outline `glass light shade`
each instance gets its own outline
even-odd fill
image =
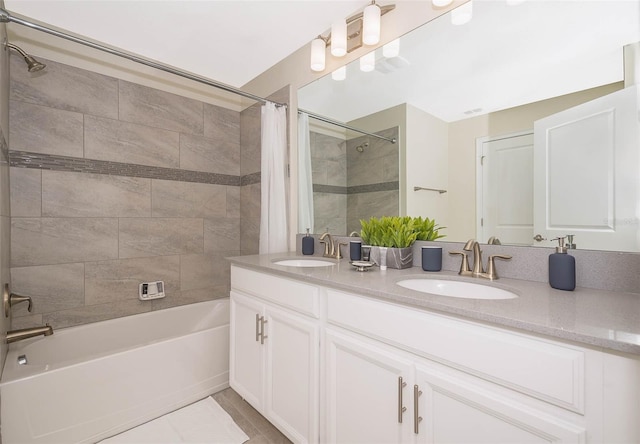
[[[380,24],[381,10],[377,5],[371,4],[364,9],[363,16],[363,43],[367,45],[374,45],[378,43],[380,38]]]
[[[336,57],[341,57],[347,54],[347,24],[345,19],[336,21],[332,24],[331,33],[331,54]]]
[[[472,1],[466,3],[451,11],[451,23],[454,25],[462,25],[470,21],[472,17],[473,10]]]
[[[453,0],[432,0],[432,4],[436,7],[443,7],[447,6],[452,3]]]
[[[333,80],[337,81],[341,81],[346,79],[346,65],[334,70],[331,75]]]
[[[384,45],[382,49],[383,55],[386,58],[391,58],[399,56],[400,48],[400,39],[396,39]]]
[[[364,55],[360,58],[360,70],[364,72],[369,72],[374,70],[375,68],[375,51],[371,51],[371,52]]]
[[[325,60],[326,44],[322,39],[318,38],[311,41],[311,57],[310,66],[313,71],[319,72],[325,70]]]

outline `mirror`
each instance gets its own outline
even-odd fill
[[[482,171],[483,145],[528,133],[533,135],[536,122],[625,89],[624,55],[634,54],[623,47],[635,44],[635,54],[640,40],[640,7],[637,1],[615,0],[589,1],[520,1],[489,0],[473,2],[473,20],[461,26],[451,25],[450,13],[446,14],[401,37],[398,56],[384,56],[382,47],[376,50],[376,69],[371,72],[360,72],[357,60],[346,67],[346,80],[337,81],[328,75],[298,90],[298,107],[373,133],[398,127],[398,195],[397,214],[435,218],[444,227],[445,241],[465,241],[471,237],[486,242],[490,234],[483,232],[483,202],[492,197]],[[574,235],[577,248],[625,251],[640,251],[640,203],[637,192],[631,202],[617,202],[618,207],[627,209],[623,217],[610,207],[600,230],[608,231],[622,224],[633,230],[635,241],[630,244],[589,244],[580,224],[567,224],[564,219],[559,226]],[[328,135],[344,143],[344,150],[357,147],[364,136],[309,119],[312,133]],[[583,169],[582,159],[588,155],[562,160],[566,172]],[[549,191],[553,202],[574,201],[563,193],[563,185]],[[542,193],[529,184],[531,191],[500,193],[521,204],[521,196],[527,193]],[[518,212],[527,216],[532,235],[534,214],[532,194],[530,206]],[[619,182],[638,189],[638,177],[620,177]],[[519,241],[515,244],[550,246],[549,240],[537,243],[531,239],[531,244]],[[640,156],[640,142],[635,138],[633,156]],[[611,181],[609,197],[620,187]],[[325,222],[315,229],[321,232],[329,223]],[[533,164],[533,150],[538,141],[532,142],[531,160]],[[638,67],[640,56],[630,62]],[[353,228],[336,232],[348,234]]]

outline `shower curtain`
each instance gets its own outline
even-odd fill
[[[299,176],[298,218],[298,232],[304,232],[308,228],[310,233],[314,233],[314,213],[313,196],[312,173],[310,145],[309,116],[301,112],[298,117],[298,154]]]
[[[259,254],[265,254],[288,251],[287,203],[286,182],[287,161],[286,128],[286,110],[283,106],[277,107],[274,103],[268,102],[261,109],[261,208]]]

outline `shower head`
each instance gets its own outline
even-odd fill
[[[36,72],[42,70],[47,66],[45,64],[38,61],[33,57],[17,46],[7,42],[5,46],[18,52],[24,59],[27,64],[28,72]]]
[[[365,148],[368,148],[369,144],[369,142],[366,142],[356,147],[356,150],[361,153],[364,152]]]

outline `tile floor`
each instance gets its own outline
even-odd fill
[[[220,404],[220,405],[233,419],[236,423],[250,438],[245,444],[289,444],[292,442],[287,438],[235,392],[230,387],[211,396]]]

